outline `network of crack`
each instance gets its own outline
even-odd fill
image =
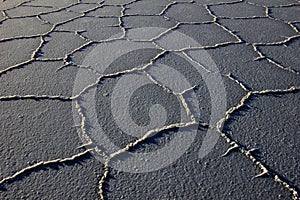
[[[88,85],[79,93],[73,96],[69,96],[42,94],[29,94],[23,95],[17,94],[0,96],[0,101],[16,101],[29,99],[38,100],[46,100],[67,101],[74,102],[82,121],[80,126],[83,134],[85,134],[85,117],[77,101],[85,93],[90,89],[94,87],[103,79],[138,71],[146,74],[150,81],[159,86],[164,88],[166,91],[178,96],[190,117],[191,121],[186,123],[172,125],[158,130],[150,131],[141,138],[134,142],[129,144],[123,149],[105,157],[106,161],[103,175],[99,181],[99,198],[104,199],[105,190],[103,188],[103,184],[108,178],[109,169],[108,164],[111,158],[133,146],[147,138],[148,134],[173,127],[184,126],[188,126],[195,123],[195,118],[190,112],[188,106],[184,100],[183,93],[177,94],[158,82],[147,71],[151,64],[168,52],[172,51],[164,49],[157,41],[162,37],[184,25],[214,24],[219,29],[228,33],[235,40],[205,46],[185,48],[176,51],[181,52],[189,59],[191,60],[186,51],[196,49],[215,49],[226,46],[231,46],[241,44],[249,45],[257,55],[257,60],[265,60],[275,67],[293,74],[299,75],[299,71],[281,63],[261,51],[259,47],[279,46],[283,46],[296,40],[300,37],[299,31],[297,25],[300,21],[295,20],[291,21],[284,19],[279,19],[272,15],[272,9],[282,9],[299,6],[298,2],[270,6],[262,5],[256,1],[232,0],[217,1],[205,4],[194,0],[162,1],[161,6],[156,13],[131,13],[129,7],[137,3],[144,3],[140,0],[116,1],[98,1],[70,0],[69,3],[61,3],[63,7],[57,7],[55,2],[52,6],[50,1],[44,5],[38,0],[17,1],[13,2],[3,0],[0,4],[1,16],[0,21],[0,25],[5,27],[6,23],[16,20],[32,20],[35,25],[44,26],[46,30],[40,33],[16,34],[12,31],[11,35],[4,34],[0,28],[0,44],[17,40],[19,41],[29,39],[39,39],[39,43],[36,48],[32,51],[29,58],[16,63],[10,64],[0,69],[0,78],[5,77],[8,72],[12,73],[20,69],[25,68],[30,64],[38,62],[62,61],[64,64],[56,70],[58,71],[68,67],[75,67],[91,71],[99,76],[93,84]],[[128,39],[128,31],[131,29],[124,25],[124,19],[135,16],[142,17],[161,16],[164,20],[176,22],[167,30],[146,41],[153,43],[158,49],[162,50],[161,53],[152,58],[149,63],[142,67],[103,75],[87,66],[83,66],[72,59],[74,54],[95,44],[117,40]],[[238,141],[231,135],[223,131],[221,127],[233,115],[246,105],[249,98],[253,96],[283,94],[300,91],[300,86],[296,85],[285,89],[271,89],[267,88],[258,91],[250,89],[247,84],[240,80],[231,74],[222,74],[224,77],[238,85],[246,94],[238,104],[228,109],[224,116],[216,125],[220,135],[231,147],[224,154],[224,156],[235,150],[251,160],[262,172],[255,177],[266,175],[270,177],[277,183],[291,192],[293,199],[299,199],[297,188],[285,181],[287,179],[266,166],[256,156],[253,152],[256,149],[247,149],[245,145]],[[249,41],[241,36],[233,30],[223,25],[221,20],[258,20],[265,19],[272,20],[277,23],[285,23],[295,33],[277,41],[265,42],[255,42]],[[86,33],[89,29],[67,30],[64,29],[62,25],[82,19],[84,17],[106,19],[110,19],[116,23],[102,26],[118,29],[122,33],[120,37],[112,39],[91,39]],[[47,44],[47,38],[56,33],[63,33],[71,35],[79,40],[78,46],[65,53],[56,57],[47,57],[46,53],[44,49]],[[211,20],[197,21],[181,21],[169,15],[169,11],[180,4],[185,5],[193,5],[201,7],[206,13]],[[13,183],[16,178],[24,173],[39,169],[42,166],[46,166],[50,164],[58,164],[78,159],[93,150],[92,148],[66,158],[60,158],[39,162],[21,169],[14,174],[8,175],[0,181],[1,186],[9,183]],[[253,6],[264,10],[264,15],[242,16],[222,16],[218,16],[214,9],[219,6],[239,6],[239,4]],[[47,20],[47,16],[55,15],[63,11],[71,15],[61,21],[53,22]],[[105,9],[106,5],[112,9],[112,13],[104,12],[103,14],[93,15],[91,13],[100,9]],[[22,13],[16,15],[13,13]]]

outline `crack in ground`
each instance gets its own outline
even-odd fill
[[[291,185],[286,181],[284,177],[280,175],[275,173],[275,171],[269,168],[256,157],[252,152],[257,149],[251,148],[253,149],[248,149],[243,145],[233,138],[227,133],[222,130],[223,125],[231,118],[231,116],[240,111],[243,107],[247,105],[247,101],[253,96],[270,95],[283,94],[296,92],[300,92],[300,86],[296,87],[291,87],[287,89],[264,90],[258,91],[249,91],[241,100],[237,105],[230,108],[226,111],[225,117],[220,120],[217,124],[217,130],[223,139],[231,146],[223,155],[224,157],[233,151],[237,150],[253,162],[253,164],[257,166],[262,172],[254,177],[255,178],[261,177],[266,175],[271,177],[277,183],[281,185],[292,193],[292,198],[295,200],[299,199],[299,195],[296,186]],[[241,83],[230,75],[228,76],[240,85]]]
[[[113,153],[112,153],[107,157],[105,157],[104,169],[104,173],[99,182],[99,195],[101,199],[105,199],[104,197],[104,193],[105,191],[103,187],[105,181],[108,177],[109,171],[109,162],[115,157],[122,154],[122,153],[126,152],[131,148],[136,146],[150,137],[154,136],[158,133],[162,131],[166,131],[175,128],[187,127],[198,124],[188,105],[188,104],[183,96],[184,94],[194,90],[193,89],[197,86],[194,86],[183,91],[179,93],[176,93],[166,86],[165,86],[158,82],[155,78],[145,71],[143,72],[145,73],[147,78],[156,85],[157,85],[162,88],[168,93],[175,95],[181,102],[184,108],[187,115],[189,116],[190,120],[191,121],[183,123],[181,122],[168,125],[158,128],[147,131],[143,136],[133,142],[132,142],[128,144],[123,148]],[[208,126],[204,123],[200,123],[200,126],[204,127]]]
[[[30,174],[33,172],[38,170],[38,171],[51,166],[54,164],[55,165],[63,165],[66,163],[72,162],[83,157],[84,156],[88,155],[94,149],[88,149],[84,151],[73,155],[69,157],[53,159],[54,160],[41,161],[35,164],[24,168],[18,171],[12,175],[10,176],[5,177],[4,179],[0,180],[0,188],[3,187],[4,184],[8,184],[15,181],[16,180],[20,177],[22,177],[25,173]]]
[[[24,19],[30,17],[36,17],[41,24],[46,24],[50,25],[49,30],[43,33],[28,35],[23,35],[12,37],[1,38],[0,43],[13,40],[31,38],[39,38],[40,42],[37,48],[32,52],[29,59],[0,70],[0,78],[8,73],[24,67],[27,65],[36,61],[63,61],[64,65],[57,69],[57,72],[66,67],[76,67],[91,71],[97,75],[97,80],[93,83],[87,86],[76,95],[70,97],[55,95],[18,95],[0,96],[0,101],[35,100],[47,100],[70,101],[75,103],[75,106],[81,118],[81,123],[80,128],[83,136],[88,138],[85,127],[85,116],[78,103],[80,97],[91,89],[95,87],[102,81],[107,78],[113,78],[126,74],[140,72],[145,73],[148,79],[153,83],[161,87],[167,92],[171,93],[179,99],[184,107],[191,121],[187,123],[179,123],[151,130],[144,134],[144,136],[129,144],[124,148],[110,155],[104,155],[105,161],[103,175],[99,181],[98,192],[101,199],[105,198],[105,191],[102,186],[108,178],[109,170],[109,163],[112,158],[122,153],[160,131],[176,127],[183,127],[195,124],[195,119],[190,110],[188,105],[183,96],[184,93],[194,89],[195,86],[181,93],[176,93],[171,90],[157,81],[154,77],[147,73],[147,69],[158,59],[168,52],[181,52],[189,60],[201,66],[208,73],[212,73],[198,62],[192,59],[185,51],[196,49],[213,49],[225,46],[239,44],[243,43],[248,44],[241,36],[220,23],[220,19],[240,20],[257,19],[263,18],[281,22],[288,25],[295,32],[294,36],[287,37],[281,41],[265,43],[251,43],[254,52],[259,56],[255,60],[263,59],[275,67],[299,75],[300,72],[282,65],[263,53],[259,49],[260,46],[273,46],[284,45],[300,37],[298,28],[294,25],[295,21],[285,21],[269,15],[272,8],[284,8],[299,5],[299,3],[273,6],[265,6],[243,0],[239,0],[231,2],[222,2],[207,4],[200,4],[193,1],[170,1],[158,14],[152,15],[145,15],[139,14],[125,15],[126,6],[141,1],[135,0],[121,4],[107,4],[111,6],[121,7],[121,11],[118,17],[118,24],[114,24],[106,27],[119,27],[122,33],[118,38],[111,38],[98,41],[94,41],[81,34],[87,30],[59,30],[70,32],[86,41],[84,44],[74,49],[68,53],[57,58],[41,58],[39,54],[45,44],[45,37],[56,31],[57,27],[84,17],[94,17],[87,14],[105,5],[106,1],[100,1],[97,3],[89,3],[96,6],[86,10],[76,11],[70,9],[75,6],[84,4],[79,0],[63,7],[47,6],[23,5],[27,3],[34,3],[34,0],[28,0],[20,3],[7,9],[2,9],[1,13],[3,17],[0,21],[0,25],[11,19]],[[141,67],[109,74],[102,74],[93,69],[89,66],[83,66],[72,61],[71,56],[80,51],[94,44],[125,39],[130,40],[127,36],[128,28],[125,27],[123,17],[127,16],[161,16],[166,20],[171,20],[177,22],[174,26],[148,40],[143,40],[153,44],[162,51],[153,58],[145,65]],[[296,187],[289,185],[285,178],[266,166],[252,153],[257,149],[248,149],[222,130],[221,126],[226,123],[231,116],[240,111],[241,108],[247,105],[247,101],[254,96],[284,94],[299,91],[299,86],[294,86],[287,89],[251,91],[246,83],[239,80],[231,73],[223,75],[238,85],[247,93],[240,101],[237,105],[232,107],[227,110],[224,117],[217,124],[217,129],[222,138],[231,146],[223,155],[223,157],[236,150],[253,162],[262,172],[254,177],[269,175],[274,181],[291,192],[294,199],[298,199],[299,197]],[[236,39],[235,40],[211,45],[196,47],[186,47],[178,50],[174,49],[165,49],[156,42],[156,41],[185,24],[191,25],[202,24],[214,24],[227,33]],[[173,6],[179,4],[192,4],[204,7],[208,14],[212,17],[212,21],[200,22],[188,22],[178,21],[165,15]],[[222,5],[233,5],[242,2],[264,8],[265,12],[263,16],[233,17],[219,16],[211,10],[211,6]],[[53,160],[43,161],[31,166],[24,168],[12,175],[0,180],[0,185],[9,182],[13,182],[16,178],[41,167],[46,167],[51,164],[59,164],[74,160],[89,153],[93,148],[67,158],[61,158]],[[10,16],[6,12],[20,7],[33,7],[52,8],[55,10],[41,12],[37,14],[22,16]],[[80,15],[56,23],[52,23],[43,19],[43,15],[65,11],[76,13]],[[87,147],[93,143],[93,140],[83,146]],[[98,18],[105,18],[105,16],[97,17]]]

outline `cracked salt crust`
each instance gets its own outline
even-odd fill
[[[46,2],[30,0],[26,1],[6,1],[0,4],[2,15],[0,19],[0,43],[10,45],[21,40],[39,40],[39,45],[29,53],[27,58],[18,59],[16,63],[10,63],[9,66],[1,67],[0,78],[6,76],[8,72],[17,74],[18,70],[38,61],[48,62],[53,61],[60,61],[64,63],[58,70],[68,67],[75,67],[85,70],[90,69],[72,61],[72,55],[92,45],[119,39],[127,39],[127,35],[130,30],[125,19],[131,20],[135,17],[143,17],[154,25],[159,26],[153,17],[163,19],[168,26],[168,30],[148,39],[162,51],[142,67],[104,75],[94,72],[98,77],[95,82],[85,87],[76,96],[69,96],[42,94],[28,94],[24,95],[14,94],[0,96],[0,101],[16,101],[29,99],[38,100],[48,100],[71,101],[76,104],[82,122],[80,126],[83,136],[85,132],[85,117],[77,101],[88,90],[95,87],[103,79],[135,72],[144,72],[153,83],[178,96],[185,108],[186,112],[190,115],[191,121],[183,124],[175,124],[156,130],[151,130],[134,142],[127,145],[124,149],[107,156],[103,175],[99,181],[99,197],[104,200],[105,194],[103,184],[107,181],[109,170],[108,163],[110,159],[147,138],[148,136],[173,127],[189,126],[195,122],[187,104],[182,94],[176,94],[156,81],[146,70],[157,60],[166,53],[170,51],[182,52],[191,61],[186,51],[194,49],[217,49],[224,46],[243,44],[251,45],[257,56],[257,60],[265,60],[275,68],[299,75],[299,71],[283,64],[260,50],[260,47],[269,46],[282,46],[299,38],[299,32],[297,26],[298,21],[291,17],[282,16],[280,11],[295,7],[300,4],[296,1],[268,1],[264,2],[253,0],[245,1],[241,0],[215,1],[171,1],[154,8],[153,12],[146,13],[136,12],[133,9],[143,5],[143,1],[134,0],[116,1],[91,1],[91,3],[72,0],[66,1],[55,1],[53,5],[51,1]],[[257,91],[252,91],[245,82],[238,80],[234,73],[222,74],[243,89],[246,93],[237,105],[228,109],[224,117],[217,124],[219,134],[231,147],[224,154],[224,157],[235,149],[247,158],[262,171],[256,177],[267,175],[286,189],[291,192],[293,199],[297,199],[299,195],[296,188],[288,183],[285,178],[275,172],[259,160],[254,153],[255,149],[248,149],[242,144],[220,128],[222,124],[226,123],[232,114],[240,110],[246,105],[249,98],[254,95],[269,95],[284,94],[299,91],[299,84],[285,89],[271,89],[267,88]],[[180,49],[165,49],[159,44],[159,40],[166,36],[173,30],[178,30],[183,25],[195,26],[200,25],[213,25],[233,38],[229,41],[209,43],[205,46],[199,47],[187,47]],[[51,37],[57,30],[63,31],[84,42],[65,53],[58,53],[59,56],[43,58],[40,54],[43,49],[47,51],[46,37]],[[241,23],[252,25],[254,29],[261,23],[268,23],[270,27],[277,25],[288,28],[288,30],[272,40],[250,36],[242,29],[239,33]],[[122,33],[119,38],[107,39],[111,36],[104,35],[100,38],[93,38],[93,35],[84,34],[88,31],[85,26],[76,26],[67,24],[75,24],[85,19],[95,21],[103,21],[107,27],[114,27]],[[75,160],[79,157],[88,154],[91,148],[83,152],[70,157],[38,162],[37,164],[26,167],[0,181],[0,185],[9,182],[13,182],[15,178],[29,171],[33,171],[45,165],[65,162],[71,160]],[[197,17],[188,20],[183,16],[179,18],[172,14],[176,7],[185,7],[199,6],[208,17],[198,22]],[[246,15],[238,16],[231,13],[224,13],[221,7],[232,9],[241,5],[265,11],[256,14],[256,10]],[[107,13],[102,14],[101,9],[105,9],[108,4],[107,8],[114,7],[116,13],[108,18]],[[8,31],[10,26],[19,26],[13,31]],[[66,17],[59,19],[60,13],[66,13]],[[266,30],[262,27],[261,32]]]

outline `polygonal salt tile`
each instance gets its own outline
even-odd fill
[[[27,18],[23,18],[9,19],[5,21],[0,24],[0,32],[1,38],[8,38],[25,36],[36,35],[45,33],[51,29],[51,25],[47,24],[44,24],[35,17],[29,17]]]
[[[202,5],[207,4],[218,4],[223,3],[221,4],[226,3],[234,3],[237,1],[235,0],[196,0],[194,1],[198,4],[204,4]]]
[[[271,8],[270,15],[271,16],[275,18],[290,22],[295,21],[300,21],[300,6],[293,6],[289,7],[273,8]]]
[[[0,149],[2,153],[0,167],[1,165],[0,179],[11,175],[32,163],[65,157],[68,157],[80,151],[77,147],[81,145],[82,143],[74,126],[74,122],[72,116],[72,102],[50,101],[21,100],[23,101],[0,101],[1,135],[1,140]]]
[[[28,94],[41,95],[59,95],[70,96],[72,95],[73,85],[77,72],[77,68],[70,66],[58,71],[56,70],[62,66],[63,66],[63,62],[58,61],[52,62],[54,61],[40,62],[37,61],[30,64],[27,64],[18,69],[8,72],[1,76],[0,80],[1,88],[1,95],[24,95]]]
[[[265,55],[275,61],[287,68],[296,70],[296,71],[300,72],[300,65],[299,67],[300,59],[299,57],[300,53],[300,47],[299,49],[300,43],[300,39],[298,38],[289,43],[285,45],[267,46],[260,46],[258,47],[261,52]]]
[[[71,19],[80,15],[79,13],[72,12],[64,10],[61,10],[61,11],[49,13],[48,14],[44,14],[40,16],[42,19],[51,23],[54,24],[65,21]]]
[[[228,28],[233,31],[248,43],[267,43],[278,42],[282,41],[291,36],[296,35],[296,33],[289,25],[282,22],[266,18],[258,18],[254,19],[237,19],[233,20],[229,19],[220,19],[220,23]]]
[[[79,4],[75,5],[71,7],[70,7],[66,9],[74,12],[80,12],[80,13],[90,10],[94,8],[96,8],[100,5],[94,4]]]
[[[187,199],[185,198],[195,199],[266,199],[270,198],[275,199],[284,199],[290,197],[290,192],[276,183],[271,178],[261,179],[258,178],[254,179],[253,177],[260,172],[248,158],[238,153],[234,153],[224,157],[220,156],[228,149],[228,144],[220,137],[215,147],[207,156],[202,159],[198,157],[199,146],[201,146],[203,139],[205,135],[205,131],[199,130],[199,133],[190,147],[188,151],[179,158],[169,165],[163,166],[158,170],[145,173],[140,173],[124,172],[113,169],[110,172],[110,176],[114,177],[106,181],[108,191],[115,191],[105,193],[108,199],[121,199],[125,196],[129,199]],[[150,163],[156,161],[147,158],[145,154],[145,162]],[[164,160],[156,162],[164,163]]]
[[[105,27],[116,26],[119,22],[117,18],[112,18],[114,17],[109,18],[105,18],[87,17],[80,17],[80,18],[73,20],[58,26],[57,29],[60,30],[69,30],[73,31],[80,30],[86,30],[90,31],[94,29],[98,29],[101,27]]]
[[[170,28],[176,25],[176,24],[174,21],[168,20],[161,16],[126,16],[124,17],[123,18],[124,26],[127,28],[131,28],[150,27],[159,27]]]
[[[78,1],[76,0],[63,0],[65,1],[57,0],[46,1],[42,0],[36,0],[34,1],[30,1],[26,3],[25,4],[25,5],[40,6],[50,6],[58,8],[61,8],[66,7],[73,4],[78,3]]]
[[[103,5],[122,5],[127,4],[133,1],[131,0],[109,0],[111,1],[107,1],[103,2]]]
[[[156,1],[147,0],[145,1],[137,1],[137,2],[124,6],[126,7],[125,14],[128,15],[156,15],[162,12],[166,5],[168,5],[170,2],[166,0]]]
[[[297,186],[300,182],[299,166],[300,162],[299,147],[300,143],[299,136],[300,117],[299,102],[300,95],[299,91],[294,93],[286,94],[277,94],[271,95],[255,96],[247,102],[248,107],[243,111],[238,112],[226,126],[226,129],[230,130],[238,141],[249,148],[258,148],[260,153],[260,160],[276,173],[287,179],[292,185]]]
[[[228,74],[230,73],[247,86],[252,90],[277,89],[284,89],[289,88],[296,85],[300,85],[299,75],[282,69],[270,63],[266,60],[254,60],[258,54],[254,52],[252,47],[244,44],[235,44],[237,45],[232,45],[221,47],[214,49],[207,49],[208,53],[216,64],[222,74]],[[191,50],[187,53],[191,56],[197,58],[197,50]],[[204,60],[199,60],[199,62],[205,66],[209,64]]]
[[[15,199],[16,195],[22,199],[30,199],[34,198],[43,199],[98,199],[99,195],[97,191],[97,184],[103,173],[103,164],[93,158],[90,154],[87,154],[68,162],[50,164],[33,169],[28,172],[21,175],[16,179],[10,183],[4,185],[5,191],[0,191],[0,199]]]
[[[81,0],[82,3],[102,3],[102,1],[100,0]]]
[[[103,6],[101,7],[96,9],[92,11],[87,13],[86,16],[104,17],[120,17],[122,9],[121,7],[117,6]]]
[[[7,1],[2,1],[1,4],[1,10],[5,10],[13,8],[21,4],[22,3],[24,3],[24,0],[19,0],[9,1],[5,0]]]
[[[248,2],[264,6],[276,6],[287,5],[294,4],[297,2],[293,0],[248,0]]]
[[[46,36],[45,38],[45,43],[42,47],[39,52],[39,56],[45,58],[63,58],[66,54],[71,52],[77,48],[88,42],[73,33],[67,32],[53,32]]]
[[[180,32],[186,35],[199,43],[200,44],[196,46],[204,47],[202,46],[212,46],[216,45],[220,43],[229,42],[236,42],[237,40],[235,37],[225,30],[213,23],[209,23],[211,24],[195,24],[189,25],[191,24],[185,25],[180,25],[179,28],[175,29],[175,30]],[[165,36],[160,39],[162,40],[158,40],[158,43],[162,42],[163,44],[164,37],[168,38],[168,34],[165,35]],[[175,46],[178,46],[178,44],[174,43]],[[188,48],[188,45],[183,47]]]
[[[227,107],[237,105],[240,100],[245,94],[241,87],[224,76],[221,76],[222,72],[218,71],[218,63],[214,63],[213,57],[210,57],[209,53],[205,50],[197,50],[195,54],[197,54],[196,57],[191,58],[195,60],[197,57],[200,65],[194,63],[185,57],[179,54],[173,53],[169,53],[155,61],[155,65],[162,65],[169,66],[181,73],[189,81],[190,85],[200,85],[195,90],[196,93],[199,94],[199,106],[201,110],[201,119],[206,119],[203,121],[209,121],[210,115],[208,108],[210,103],[210,97],[207,85],[212,83],[208,81],[212,80],[216,83],[223,84],[227,93],[226,101],[227,99]],[[159,67],[155,66],[151,66],[148,71],[152,71]],[[212,73],[220,75],[218,76],[213,76],[209,80],[208,78]],[[210,70],[212,72],[207,72],[201,68],[205,67]],[[214,68],[213,65],[217,65]],[[221,80],[218,79],[221,78]]]
[[[168,17],[174,19],[179,22],[201,22],[212,21],[213,19],[213,17],[209,15],[208,11],[202,6],[198,5],[190,4],[174,4],[167,10],[166,15]]]
[[[99,27],[95,26],[82,33],[82,35],[86,37],[90,40],[95,41],[101,41],[99,42],[106,40],[114,39],[119,38],[123,35],[123,33],[120,27]]]
[[[210,9],[216,16],[221,17],[244,17],[261,16],[265,16],[265,9],[262,7],[249,4],[245,2],[241,2],[241,3],[230,4],[226,4],[216,5],[210,6]]]
[[[4,42],[1,43],[0,48],[0,61],[1,59],[0,70],[6,69],[4,68],[11,66],[12,66],[30,59],[32,54],[37,47],[38,49],[38,47],[40,43],[41,42],[39,37],[35,38],[23,39],[17,39]]]
[[[53,11],[56,8],[43,7],[39,7],[25,6],[22,6],[6,11],[7,15],[11,17],[23,17],[36,15],[40,13],[44,13]]]

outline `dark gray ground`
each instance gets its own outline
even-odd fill
[[[7,0],[0,3],[0,126],[0,199],[299,199],[300,176],[299,133],[300,47],[300,3],[293,0],[180,0],[176,1],[162,0],[27,0]],[[136,174],[121,172],[106,166],[92,156],[89,147],[80,147],[83,143],[78,135],[78,131],[89,131],[84,121],[81,127],[74,123],[72,106],[82,97],[73,93],[73,86],[78,70],[91,70],[81,65],[84,58],[94,47],[119,32],[125,38],[133,27],[161,27],[179,31],[191,37],[203,45],[220,70],[227,92],[227,111],[224,115],[225,122],[223,128],[218,130],[220,137],[212,152],[202,159],[198,159],[198,150],[207,130],[205,127],[199,130],[196,139],[188,151],[171,165],[154,172]],[[119,135],[113,128],[107,109],[109,105],[104,100],[97,103],[97,111],[111,138],[121,149],[136,138]],[[132,151],[149,151],[159,148],[172,139],[176,133],[166,132],[135,146]],[[196,91],[203,105],[199,105],[203,112],[201,121],[208,123],[210,108],[206,106],[210,99],[203,88]],[[104,80],[97,86],[100,93],[109,96],[113,85],[120,77],[111,76]],[[140,64],[141,55],[137,53],[116,61],[116,68]],[[158,58],[157,62],[172,62],[179,67],[183,65],[167,55]],[[146,123],[146,119],[138,113],[132,115],[142,123]],[[151,60],[154,52],[143,55],[143,59]],[[193,55],[194,49],[183,49],[186,54]],[[84,116],[84,112],[78,108],[78,113]],[[170,118],[170,123],[175,123],[176,119]],[[164,94],[159,94],[157,98],[162,98]]]

